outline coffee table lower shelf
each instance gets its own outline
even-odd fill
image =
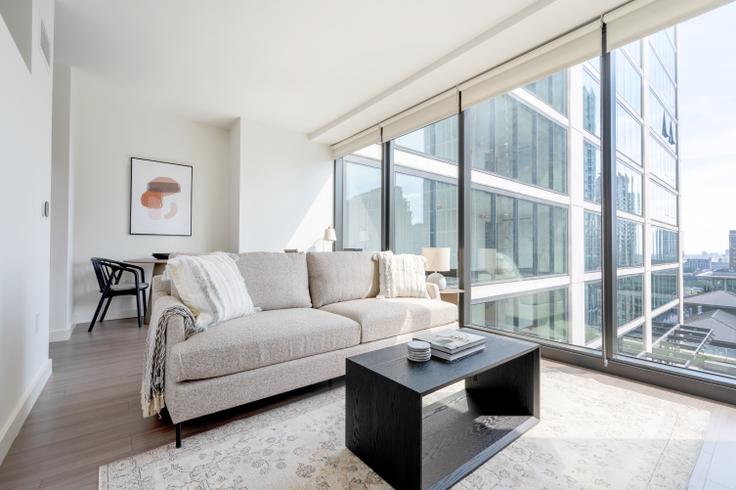
[[[483,408],[463,391],[423,407],[422,438],[422,488],[446,488],[458,482],[539,422],[537,417],[529,415],[487,415]]]

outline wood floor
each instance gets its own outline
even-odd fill
[[[172,442],[175,430],[168,420],[142,419],[139,394],[146,328],[138,329],[135,320],[120,320],[99,323],[92,334],[88,334],[84,325],[79,325],[69,341],[51,344],[53,374],[16,439],[0,469],[0,489],[37,489],[41,488],[68,489],[97,488],[98,466]],[[703,447],[690,482],[690,488],[715,490],[736,489],[736,408],[571,366],[556,365],[574,374],[709,410],[712,416]],[[235,420],[329,388],[326,383],[203,418],[184,424],[184,437]]]

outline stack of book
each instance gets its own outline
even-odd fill
[[[453,332],[433,333],[422,333],[414,335],[414,340],[424,341],[430,344],[432,356],[448,362],[453,362],[479,352],[485,349],[486,338],[484,336],[458,331]]]

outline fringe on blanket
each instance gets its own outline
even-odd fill
[[[166,405],[164,396],[165,390],[166,340],[168,323],[174,318],[179,317],[183,318],[185,340],[207,328],[197,326],[190,310],[182,305],[178,304],[167,307],[160,315],[154,329],[149,331],[145,353],[141,395],[141,404],[144,418],[159,414]]]

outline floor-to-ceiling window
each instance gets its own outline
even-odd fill
[[[736,324],[722,328],[711,320],[736,314],[709,301],[724,294],[736,294],[736,250],[729,252],[728,231],[736,227],[729,214],[734,154],[727,136],[736,108],[736,79],[729,69],[718,69],[709,60],[729,60],[729,41],[723,34],[728,19],[736,20],[736,6],[728,7],[626,43],[606,54],[514,88],[493,97],[458,98],[459,114],[384,142],[378,149],[379,162],[354,162],[372,169],[375,195],[382,196],[381,152],[390,154],[391,203],[379,202],[371,214],[380,229],[381,206],[390,207],[390,230],[376,230],[390,235],[394,251],[418,254],[424,246],[446,246],[452,248],[452,274],[462,268],[457,255],[468,258],[464,300],[469,306],[467,321],[479,327],[541,341],[590,349],[589,356],[601,354],[620,365],[643,364],[653,371],[668,365],[696,371],[736,376],[736,335]],[[359,153],[345,158],[344,179],[349,180],[348,165]],[[459,237],[459,224],[464,223],[467,236]],[[464,238],[464,251],[456,244]]]

